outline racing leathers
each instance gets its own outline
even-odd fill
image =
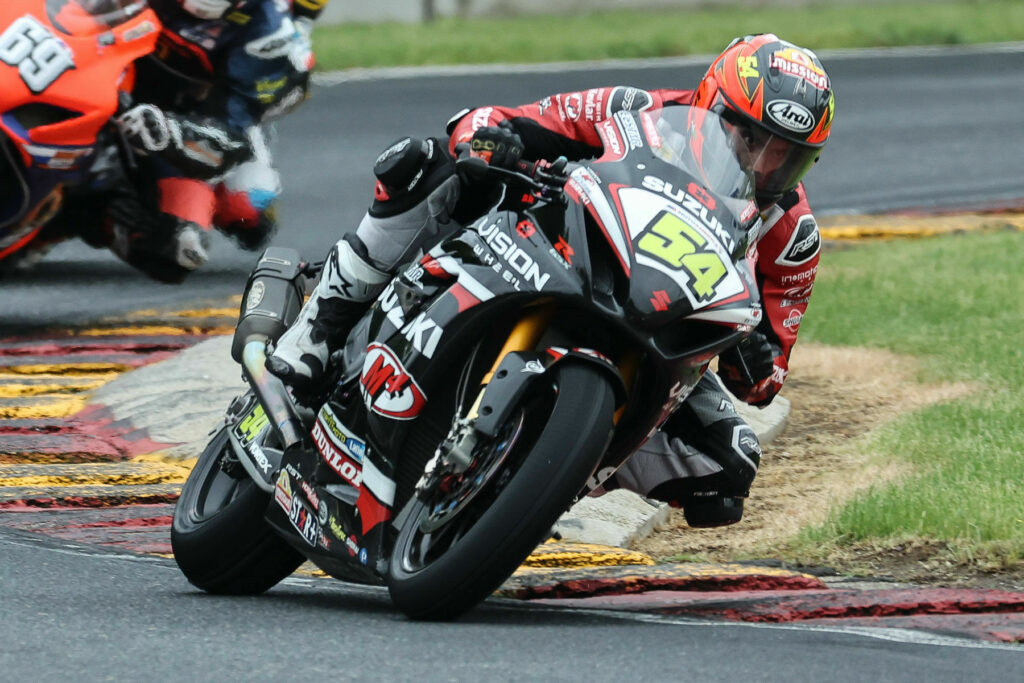
[[[96,192],[69,209],[76,216],[103,213],[103,224],[84,231],[83,238],[98,246],[110,246],[119,256],[160,281],[178,281],[206,261],[210,232],[214,227],[233,237],[243,248],[256,249],[266,244],[276,227],[275,206],[281,188],[268,145],[266,123],[292,110],[306,98],[313,59],[309,34],[312,21],[327,2],[322,0],[248,0],[220,19],[200,19],[182,9],[179,0],[149,0],[163,25],[155,52],[136,62],[131,101],[116,119],[134,154],[134,167],[122,186],[102,195],[105,211],[95,212]]]
[[[769,404],[782,386],[788,371],[788,359],[807,305],[817,268],[821,240],[801,184],[774,205],[762,209],[762,225],[756,238],[756,273],[764,314],[760,325],[742,344],[720,355],[717,375],[708,371],[688,398],[651,439],[603,484],[604,491],[620,487],[682,508],[691,526],[717,526],[738,522],[762,455],[756,434],[737,413],[722,384],[743,401],[760,407]],[[603,146],[596,125],[618,111],[689,105],[694,92],[608,87],[554,95],[520,107],[484,107],[459,113],[449,124],[449,153],[443,159],[435,153],[432,139],[424,143],[420,166],[422,173],[404,172],[414,183],[388,181],[395,173],[390,164],[411,142],[402,139],[379,157],[374,170],[379,180],[373,204],[355,232],[338,241],[315,293],[294,326],[281,338],[267,368],[294,385],[321,373],[332,348],[339,340],[327,339],[314,307],[351,311],[353,302],[370,300],[397,266],[444,235],[450,216],[459,210],[449,168],[458,145],[479,143],[481,130],[493,131],[491,148],[505,153],[511,144],[524,160],[553,159],[562,155],[573,161],[602,156]],[[351,296],[351,282],[372,269],[372,284]]]

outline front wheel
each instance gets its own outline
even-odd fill
[[[494,440],[491,457],[503,462],[464,509],[453,515],[444,514],[453,507],[440,489],[410,498],[390,558],[387,583],[394,604],[413,619],[453,619],[473,607],[500,586],[544,538],[595,469],[607,445],[613,424],[614,394],[608,380],[598,370],[583,364],[567,363],[554,370],[551,383],[516,410],[511,424]],[[402,462],[399,469],[416,465]]]
[[[229,439],[229,426],[224,426],[210,441],[184,485],[175,510],[171,532],[172,549],[178,566],[192,584],[205,591],[220,594],[257,594],[265,591],[290,575],[305,559],[273,531],[263,518],[270,496],[257,487],[235,459]]]

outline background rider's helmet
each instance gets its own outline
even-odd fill
[[[818,157],[828,138],[834,115],[834,99],[831,82],[817,56],[811,51],[781,40],[772,33],[736,38],[711,65],[698,87],[693,102],[694,106],[715,111],[743,137],[752,152],[749,166],[754,170],[758,205],[763,210],[776,202],[786,193],[795,188]]]
[[[179,0],[183,9],[189,13],[201,19],[218,19],[244,4],[248,0]]]

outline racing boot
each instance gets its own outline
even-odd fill
[[[327,373],[330,354],[342,348],[349,332],[390,280],[389,274],[373,266],[360,241],[353,235],[347,235],[336,243],[328,255],[319,282],[292,325],[278,340],[274,352],[267,358],[266,366],[269,371],[300,392],[308,394],[319,393]]]
[[[119,196],[109,203],[107,221],[107,246],[115,255],[157,281],[168,283],[178,283],[207,262],[209,257],[210,235],[200,224],[158,211],[149,210],[133,196]],[[82,237],[94,246],[100,241]]]

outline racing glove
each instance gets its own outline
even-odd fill
[[[775,344],[762,332],[755,330],[737,345],[719,355],[719,374],[727,389],[746,403],[760,407],[768,405],[781,388],[788,370],[788,362],[780,347]]]
[[[253,150],[244,133],[239,135],[217,120],[209,118],[190,117],[170,112],[166,112],[151,104],[138,104],[116,117],[115,121],[130,145],[140,154],[155,156],[161,158],[191,178],[205,180],[221,175],[239,163],[252,157]]]
[[[512,169],[521,158],[524,148],[523,141],[508,121],[502,121],[496,126],[485,126],[476,130],[470,142],[470,156],[480,158],[492,166],[508,169]]]

